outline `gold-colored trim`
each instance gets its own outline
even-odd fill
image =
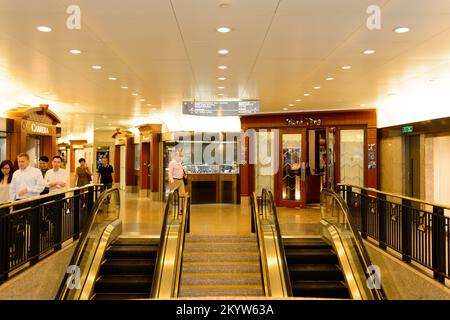
[[[68,189],[62,191],[34,197],[17,201],[11,202],[1,205],[0,206],[0,210],[8,207],[15,206],[16,206],[30,202],[40,200],[40,201],[49,198],[53,198],[54,196],[68,193],[73,192],[78,190],[80,191],[84,191],[84,189],[88,189],[89,187],[102,186],[102,184],[90,184],[82,187],[76,187]]]
[[[328,232],[330,236],[332,243],[333,247],[335,250],[347,284],[352,298],[354,300],[362,300],[362,296],[357,283],[356,282],[356,278],[354,274],[350,265],[349,258],[346,253],[341,239],[337,230],[335,226],[324,220],[319,221],[325,228]]]
[[[185,195],[184,208],[183,207],[182,220],[181,225],[179,242],[178,247],[178,254],[176,264],[176,271],[174,289],[173,297],[177,298],[179,293],[179,290],[181,275],[182,260],[184,248],[185,234],[187,219],[187,213],[188,207],[189,195],[186,191]]]
[[[350,184],[340,183],[339,182],[338,186],[346,186],[359,189],[368,191],[369,192],[374,192],[383,194],[389,196],[406,200],[412,201],[423,204],[433,206],[440,207],[444,209],[450,210],[450,206],[437,203],[423,200],[417,198],[413,198],[393,193],[391,193],[371,188],[362,187]]]
[[[267,257],[264,240],[262,236],[263,230],[260,221],[260,216],[258,208],[257,197],[255,192],[253,192],[254,206],[255,213],[256,231],[258,239],[259,244],[259,248],[261,260],[261,265],[263,276],[263,282],[264,292],[266,297],[271,297],[270,290],[270,282],[268,274]]]
[[[83,286],[82,290],[80,294],[79,300],[87,300],[91,299],[93,292],[96,280],[98,276],[103,259],[106,251],[110,243],[114,240],[121,234],[122,230],[122,224],[121,220],[117,219],[108,225],[103,232],[93,258]]]

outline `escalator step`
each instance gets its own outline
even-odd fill
[[[346,299],[350,298],[348,290],[344,282],[340,281],[294,281],[293,284],[292,289],[294,296],[302,297],[317,298],[341,298]]]
[[[95,293],[150,293],[152,282],[152,277],[139,275],[101,275],[97,280],[94,289]]]
[[[150,297],[151,296],[147,293],[143,294],[127,293],[115,293],[113,294],[104,293],[100,294],[95,294],[92,298],[92,300],[121,300],[142,299],[149,299]]]
[[[100,272],[103,275],[152,275],[155,267],[155,260],[123,259],[106,259],[102,264]]]
[[[155,259],[157,255],[158,246],[141,246],[135,245],[131,246],[127,245],[113,245],[107,248],[105,255],[105,259]]]
[[[333,247],[321,238],[304,238],[302,239],[283,239],[283,241],[285,248],[292,249],[330,249]]]
[[[137,238],[120,238],[114,242],[113,243],[114,246],[131,245],[148,246],[152,246],[159,245],[159,239],[138,238]]]
[[[316,249],[318,250],[310,249],[304,249],[306,250],[298,249],[285,249],[286,257],[288,264],[338,264],[338,259],[336,255],[333,250],[327,249]]]
[[[288,266],[291,281],[300,280],[344,280],[343,274],[341,270],[338,265],[330,264],[293,264]]]

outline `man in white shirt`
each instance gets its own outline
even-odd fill
[[[53,168],[47,171],[45,175],[45,184],[49,189],[49,193],[53,193],[61,191],[69,187],[69,175],[65,169],[61,169],[62,159],[60,156],[54,156],[52,162]]]
[[[38,196],[43,191],[45,187],[45,183],[40,170],[36,168],[30,166],[29,156],[25,153],[22,153],[17,156],[19,170],[14,172],[10,186],[10,195],[9,200],[12,202],[18,200],[26,199]]]
[[[185,193],[185,188],[183,179],[184,173],[184,169],[182,163],[182,152],[181,150],[177,150],[175,156],[169,164],[168,173],[171,191],[178,189],[179,195],[184,197]]]

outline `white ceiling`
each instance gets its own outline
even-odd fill
[[[118,126],[125,127],[147,122],[165,122],[166,117],[174,117],[180,112],[182,99],[219,99],[218,93],[223,91],[226,98],[260,99],[262,112],[281,112],[287,107],[292,111],[376,107],[383,111],[382,125],[397,122],[414,101],[424,102],[429,95],[444,97],[450,104],[450,98],[445,93],[450,82],[450,0],[165,0],[38,0],[0,0],[0,105],[2,110],[21,104],[36,104],[47,101],[63,119],[64,132],[72,137],[96,129],[110,129]],[[367,9],[371,4],[382,7],[382,30],[370,30],[366,27]],[[81,7],[81,30],[66,29],[67,7],[73,3]],[[408,26],[412,32],[399,35],[392,30],[399,26]],[[215,32],[218,26],[228,26],[233,29],[228,35]],[[38,25],[52,26],[53,32],[43,33],[35,30]],[[447,103],[438,106],[434,116],[445,115]],[[224,57],[217,54],[217,49],[230,49],[230,54]],[[71,55],[68,49],[81,49],[83,54]],[[367,48],[377,52],[369,56],[360,53]],[[103,70],[92,70],[91,65],[102,64]],[[407,99],[422,92],[418,88],[428,90],[413,100]],[[218,70],[217,65],[227,64],[228,70]],[[344,65],[351,65],[353,69],[345,71],[339,68]],[[327,76],[335,76],[335,81],[324,81]],[[227,77],[226,81],[218,82],[219,75]],[[228,3],[230,8],[220,8],[221,3]],[[218,85],[224,85],[226,90],[217,90]],[[107,80],[111,76],[117,77],[116,81]],[[131,96],[132,92],[140,93],[138,97]],[[308,98],[303,96],[305,92],[312,93]],[[419,115],[422,105],[416,106]],[[121,89],[125,84],[129,89]]]

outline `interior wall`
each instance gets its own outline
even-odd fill
[[[380,140],[379,149],[380,147],[380,159],[379,163],[380,169],[380,189],[387,192],[399,194],[403,194],[405,182],[404,176],[405,164],[403,157],[403,145],[402,136],[397,137],[385,138]]]
[[[449,197],[450,191],[450,168],[448,160],[450,155],[450,136],[442,136],[440,137],[432,137],[431,140],[427,138],[429,144],[431,141],[432,145],[428,145],[427,149],[433,160],[432,164],[428,163],[428,172],[433,174],[426,177],[426,185],[432,186],[432,193],[428,192],[427,195],[430,198],[428,200],[446,205],[450,205],[450,201]]]

